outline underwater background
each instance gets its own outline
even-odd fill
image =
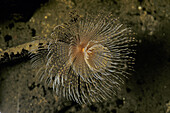
[[[136,58],[134,67],[135,71],[129,76],[118,95],[113,97],[111,100],[100,103],[94,103],[91,105],[80,105],[74,102],[68,101],[55,96],[53,90],[45,85],[44,83],[36,83],[35,78],[35,70],[31,68],[31,65],[27,54],[28,50],[23,50],[12,58],[10,59],[6,58],[0,59],[0,113],[76,113],[98,112],[101,113],[170,113],[170,0],[33,0],[24,0],[26,1],[18,0],[0,0],[0,51],[32,41],[34,36],[49,37],[54,27],[69,20],[69,12],[76,10],[82,15],[86,12],[90,14],[96,14],[101,11],[112,13],[115,17],[119,17],[120,21],[130,26],[136,33],[136,39],[140,41],[137,45],[135,58]]]

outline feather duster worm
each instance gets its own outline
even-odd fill
[[[67,23],[60,25],[56,26],[52,34],[51,33],[51,38],[45,39],[49,46],[39,45],[39,49],[34,50],[32,51],[37,51],[35,55],[31,55],[32,59],[33,66],[39,65],[41,67],[38,72],[38,75],[48,83],[46,84],[52,84],[54,90],[58,96],[62,96],[70,100],[73,100],[80,104],[87,103],[98,102],[112,97],[124,82],[123,80],[132,68],[131,64],[135,63],[134,62],[134,58],[129,55],[135,53],[131,47],[135,46],[135,39],[132,35],[134,34],[131,29],[120,23],[118,19],[114,19],[112,15],[104,16],[99,14],[98,16],[94,17],[87,15],[83,17],[78,16],[73,18]]]

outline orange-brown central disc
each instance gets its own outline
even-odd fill
[[[84,52],[84,49],[86,48],[82,48],[81,51]]]
[[[80,44],[78,47],[78,52],[84,52],[85,46],[85,44]]]

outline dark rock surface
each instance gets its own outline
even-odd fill
[[[102,103],[95,103],[91,105],[80,105],[76,103],[67,101],[65,99],[61,99],[55,96],[53,90],[42,83],[36,82],[35,71],[31,69],[31,65],[27,58],[23,55],[19,60],[13,61],[9,61],[8,63],[0,65],[0,113],[65,113],[63,112],[71,113],[75,112],[84,113],[90,112],[110,113],[166,113],[170,112],[170,0],[81,0],[44,0],[40,2],[40,0],[35,3],[35,1],[21,2],[23,0],[1,0],[0,5],[0,48],[4,50],[10,47],[16,46],[31,41],[34,36],[48,37],[55,26],[68,20],[69,16],[69,12],[75,9],[82,15],[86,12],[96,14],[102,10],[106,12],[111,12],[123,22],[131,26],[137,34],[137,39],[142,42],[138,44],[137,49],[135,71],[132,76],[129,77],[118,96],[113,96],[113,99]]]

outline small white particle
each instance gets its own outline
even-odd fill
[[[137,7],[139,8],[137,9],[142,10],[142,7],[140,6]]]

